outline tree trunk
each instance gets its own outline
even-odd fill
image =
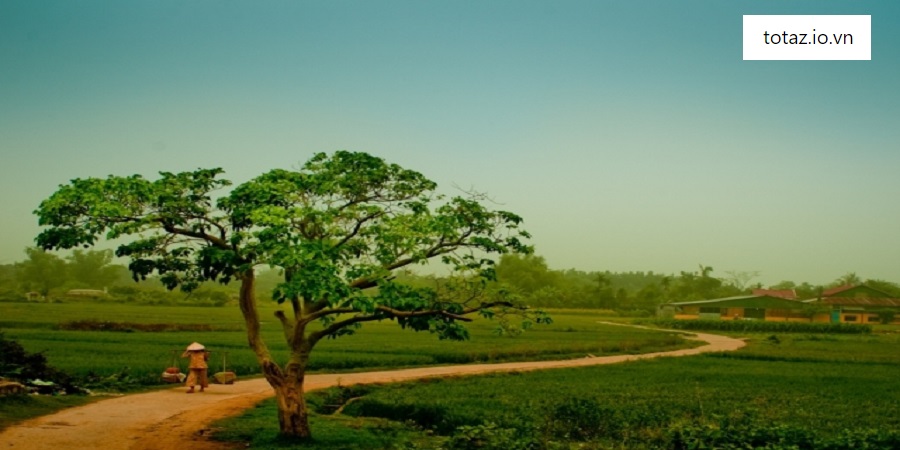
[[[249,344],[256,355],[264,376],[275,392],[278,409],[280,432],[283,436],[301,439],[307,439],[311,437],[308,412],[303,389],[306,368],[312,345],[305,338],[302,327],[298,329],[299,333],[297,341],[292,341],[289,335],[288,344],[292,351],[290,360],[283,370],[273,360],[261,336],[259,317],[255,302],[254,287],[255,278],[252,269],[242,274],[240,292],[240,307],[246,323]]]
[[[309,425],[309,415],[303,391],[303,379],[302,375],[299,379],[288,375],[281,386],[275,389],[278,408],[279,423],[281,435],[294,438],[307,439],[311,437],[311,431]]]
[[[291,361],[286,366],[284,372],[278,374],[266,373],[266,377],[275,390],[279,418],[280,434],[286,437],[305,439],[311,438],[311,432],[309,424],[309,414],[305,400],[304,388],[305,372],[308,360],[308,353],[298,353],[294,352],[291,357]]]

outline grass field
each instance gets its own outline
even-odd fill
[[[248,348],[242,319],[237,308],[151,306],[93,303],[50,304],[28,303],[0,303],[0,330],[7,339],[16,340],[30,352],[43,352],[51,365],[77,377],[99,379],[100,389],[143,389],[160,384],[160,374],[173,361],[173,352],[179,355],[186,345],[194,341],[203,342],[212,352],[212,370],[219,371],[221,363],[219,357],[228,351],[228,369],[236,371],[240,377],[259,373],[255,357]],[[440,341],[433,335],[405,330],[390,322],[366,324],[358,334],[320,342],[313,354],[310,365],[313,371],[341,372],[419,366],[522,360],[556,359],[624,353],[639,353],[694,346],[695,342],[683,340],[676,334],[596,324],[600,316],[582,311],[574,312],[557,311],[553,315],[555,324],[539,325],[516,337],[500,336],[493,333],[497,323],[481,318],[469,325],[471,340],[462,342]],[[207,324],[229,331],[175,332],[128,332],[59,330],[60,323],[80,320],[143,323]],[[0,398],[0,428],[14,422],[78,402],[75,398],[60,402],[58,406],[47,399],[27,410]],[[272,317],[277,305],[263,301],[261,317],[273,319],[262,323],[263,334],[277,359],[287,354],[279,323]],[[179,357],[176,362],[184,371],[185,363]]]
[[[17,340],[30,352],[43,352],[52,365],[78,376],[93,372],[103,374],[119,373],[126,365],[133,377],[153,383],[165,367],[171,364],[173,351],[179,353],[191,341],[200,341],[212,351],[213,368],[218,370],[218,356],[227,351],[229,368],[243,375],[258,373],[258,367],[254,356],[248,348],[238,308],[200,308],[86,303],[50,304],[0,303],[0,328],[9,339]],[[645,352],[694,345],[673,334],[598,325],[599,316],[583,313],[555,312],[555,324],[537,326],[517,337],[499,336],[493,333],[497,323],[482,318],[469,325],[472,336],[469,341],[457,342],[440,341],[433,335],[402,330],[392,322],[366,324],[358,334],[320,342],[311,359],[311,371],[345,371],[429,365],[575,357],[591,354],[597,355]],[[209,324],[234,331],[176,332],[135,332],[75,331],[54,329],[62,322],[87,319],[147,323]],[[262,323],[263,334],[276,358],[286,356],[286,349],[279,323],[273,318]],[[275,305],[265,305],[262,317],[272,317]]]
[[[334,448],[333,436],[359,436],[360,444],[338,444],[342,448],[472,448],[545,449],[563,448],[670,449],[707,448],[900,449],[900,335],[893,329],[870,335],[751,335],[747,348],[732,353],[634,362],[619,365],[417,382],[375,387],[355,387],[316,392],[309,403],[321,409],[313,426],[325,430],[310,448]],[[222,439],[249,442],[252,448],[284,448],[275,437],[274,407],[269,401],[247,416],[223,422]],[[340,415],[331,416],[326,404],[347,403]],[[379,446],[372,446],[382,434],[394,436]],[[334,428],[347,429],[343,435]]]
[[[797,333],[749,334],[749,345],[738,352],[637,362],[611,366],[430,381],[386,386],[333,389],[313,394],[309,404],[320,409],[311,422],[317,439],[307,448],[458,448],[550,449],[559,448],[861,448],[900,448],[900,335],[896,327],[875,327],[875,333],[858,335]],[[256,362],[247,347],[241,317],[236,308],[203,308],[84,303],[52,304],[0,303],[0,331],[33,352],[44,352],[51,364],[81,377],[92,371],[103,376],[127,371],[140,387],[157,383],[160,371],[171,363],[171,354],[194,340],[202,342],[219,355],[229,351],[229,366],[243,376],[257,373]],[[323,341],[313,354],[312,370],[336,372],[426,365],[533,359],[550,359],[663,350],[693,345],[670,333],[597,324],[602,317],[588,311],[552,311],[555,322],[513,338],[494,335],[495,323],[481,319],[470,325],[471,341],[447,342],[430,335],[401,330],[393,323],[366,324],[358,335]],[[278,441],[274,405],[268,401],[242,417],[221,423],[220,439],[250,443],[252,448],[285,448],[293,444]],[[87,319],[113,322],[211,324],[215,331],[177,332],[111,332],[59,330],[60,323]],[[0,428],[24,418],[85,401],[89,398],[0,399]],[[263,332],[276,356],[286,352],[276,320],[263,322]],[[271,318],[276,305],[265,303],[262,316]],[[346,404],[341,414],[332,415],[334,404]]]

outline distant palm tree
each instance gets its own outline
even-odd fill
[[[668,293],[671,283],[672,279],[673,278],[669,276],[665,276],[660,280],[660,284],[664,292]]]
[[[853,286],[857,285],[862,284],[861,278],[854,272],[849,272],[844,275],[840,277],[835,281],[838,286],[845,286],[849,285]]]

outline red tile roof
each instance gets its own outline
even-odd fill
[[[834,297],[828,297],[821,299],[822,303],[833,305],[854,306],[877,306],[900,307],[900,299],[890,298],[856,298]]]
[[[796,293],[794,289],[753,289],[752,295],[757,296],[768,296],[782,298],[792,300],[798,299]]]
[[[858,286],[852,285],[843,285],[837,287],[831,288],[823,291],[822,296],[828,297],[833,295],[853,288]]]

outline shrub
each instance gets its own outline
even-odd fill
[[[881,324],[891,324],[896,316],[896,312],[892,310],[877,310],[876,312],[879,318]]]
[[[478,420],[474,418],[461,418],[451,413],[448,408],[440,404],[428,404],[388,403],[365,398],[347,405],[344,411],[346,415],[369,417],[379,417],[401,422],[410,421],[423,428],[435,430],[439,434],[446,435],[452,433],[458,426],[478,424]]]
[[[83,393],[81,389],[75,386],[71,376],[48,365],[46,357],[41,353],[29,353],[16,341],[6,339],[2,332],[0,332],[0,377],[9,378],[26,383],[36,380],[55,383],[55,386],[48,386],[44,388],[48,394],[61,388],[65,393]]]
[[[595,438],[606,436],[606,437],[619,436],[627,426],[620,412],[613,408],[603,405],[595,399],[572,397],[557,405],[549,417],[549,421],[547,425],[548,430],[553,436],[577,441],[588,441]]]
[[[863,449],[875,450],[891,450],[900,448],[900,433],[896,430],[844,430],[836,436],[824,437],[810,429],[784,425],[767,423],[757,418],[736,420],[728,417],[716,417],[711,421],[704,423],[697,422],[677,425],[670,427],[667,432],[665,447],[680,450],[714,448],[726,450],[737,449],[792,449],[847,450]]]
[[[503,428],[492,422],[487,422],[479,425],[458,427],[454,433],[447,442],[447,450],[529,450],[543,448],[532,436],[523,435],[516,428]]]

